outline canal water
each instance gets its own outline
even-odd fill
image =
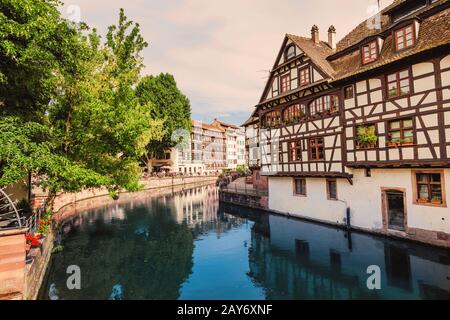
[[[292,299],[450,299],[450,251],[446,250],[358,233],[351,233],[331,227],[273,215],[229,205],[219,206],[217,189],[212,185],[133,202],[124,205],[113,205],[85,212],[65,222],[60,231],[62,251],[54,254],[40,293],[40,299]],[[76,284],[77,279],[66,272],[70,266],[79,267],[81,289],[68,290],[67,282]],[[370,290],[367,285],[368,278],[373,274],[368,283],[381,289]]]

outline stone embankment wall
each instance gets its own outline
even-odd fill
[[[200,183],[214,183],[218,178],[214,176],[199,176],[197,177],[183,177],[151,178],[147,180],[142,180],[143,190],[153,190],[162,188],[183,186]],[[58,194],[54,202],[54,211],[58,212],[65,206],[89,199],[109,196],[108,190],[104,189],[88,189],[77,193],[62,193]],[[34,208],[39,208],[47,197],[47,194],[41,190],[33,190],[33,197],[32,204]],[[99,205],[102,205],[101,200]]]
[[[0,300],[4,299],[7,300],[18,300],[23,299],[24,286],[25,282],[25,243],[26,245],[25,236],[26,229],[21,230],[3,231],[0,232]]]
[[[219,196],[220,201],[226,203],[235,204],[252,208],[259,209],[268,210],[268,196],[262,196],[242,193],[236,192],[225,191],[221,190]]]

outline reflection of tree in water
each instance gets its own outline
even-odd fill
[[[177,224],[170,213],[170,208],[154,200],[152,204],[151,212],[145,207],[136,207],[133,211],[127,212],[126,221],[114,220],[110,223],[97,216],[92,224],[83,224],[80,232],[75,232],[63,242],[64,252],[54,256],[52,269],[44,295],[51,283],[55,283],[61,299],[77,299],[85,297],[92,299],[108,299],[114,285],[119,284],[123,286],[124,292],[124,298],[139,299],[178,299],[180,286],[188,277],[192,268],[193,240],[192,232],[184,225]],[[66,267],[73,264],[81,267],[82,277],[82,290],[76,290],[70,291],[65,289],[65,282],[67,278]]]

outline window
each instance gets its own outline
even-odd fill
[[[286,124],[294,123],[298,123],[301,119],[305,117],[305,106],[300,104],[294,104],[285,109],[283,113],[283,119]]]
[[[310,144],[309,142],[310,148],[310,160],[315,161],[325,160],[324,159],[324,139],[322,138],[316,138],[314,139],[310,139]]]
[[[283,93],[287,92],[291,90],[291,85],[290,74],[288,74],[280,77],[282,78],[280,79],[281,83],[281,93]]]
[[[350,86],[348,86],[344,88],[344,99],[350,99],[354,98],[354,90],[352,85]]]
[[[310,105],[310,114],[311,116],[320,115],[337,112],[339,111],[339,101],[338,96],[334,95],[330,95],[328,96],[324,96],[317,99],[313,101]]]
[[[294,188],[295,186],[294,194],[296,195],[305,196],[307,195],[306,190],[306,179],[300,178],[296,179],[294,179]]]
[[[368,125],[358,125],[356,128],[356,145],[357,149],[367,149],[376,148],[377,146],[378,137],[376,133],[376,128],[375,124],[372,124]]]
[[[289,161],[294,162],[301,161],[301,152],[302,150],[301,145],[301,141],[291,141],[293,142],[289,142],[288,149],[289,147]]]
[[[279,147],[278,143],[273,143],[271,146],[271,162],[274,163],[279,163],[280,161],[281,155],[282,155],[279,151]]]
[[[300,86],[304,86],[310,84],[310,72],[309,67],[298,70],[300,71],[299,72],[299,78]]]
[[[285,53],[285,60],[288,60],[294,57],[295,57],[296,53],[296,49],[294,45],[290,45],[286,48]]]
[[[377,41],[374,41],[362,47],[362,60],[363,64],[366,64],[374,61],[378,59],[378,46]]]
[[[331,200],[337,200],[337,181],[334,179],[327,179],[327,191],[328,199]]]
[[[414,176],[416,185],[416,204],[425,204],[442,205],[444,204],[443,187],[443,176],[442,172],[414,172]]]
[[[263,125],[268,128],[276,126],[279,126],[281,123],[281,119],[280,112],[278,111],[267,112],[263,117]]]
[[[411,88],[410,75],[409,70],[402,70],[404,71],[397,72],[393,74],[388,75],[387,79],[388,97],[393,98],[398,97],[409,94],[411,92]]]
[[[394,147],[402,145],[408,145],[413,144],[414,140],[413,133],[414,130],[413,125],[413,120],[410,118],[407,119],[397,120],[388,123],[388,147]]]
[[[413,24],[411,24],[394,32],[395,46],[395,47],[397,51],[405,49],[413,46],[415,42],[415,29]]]

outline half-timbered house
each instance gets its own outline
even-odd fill
[[[450,197],[445,187],[450,185],[450,13],[449,0],[396,0],[378,15],[363,22],[337,43],[334,26],[329,27],[327,41],[320,41],[318,26],[313,26],[310,39],[286,34],[260,101],[251,117],[259,119],[260,137],[261,172],[269,178],[269,206],[272,210],[331,223],[346,225],[361,229],[404,237],[441,245],[450,246]]]

